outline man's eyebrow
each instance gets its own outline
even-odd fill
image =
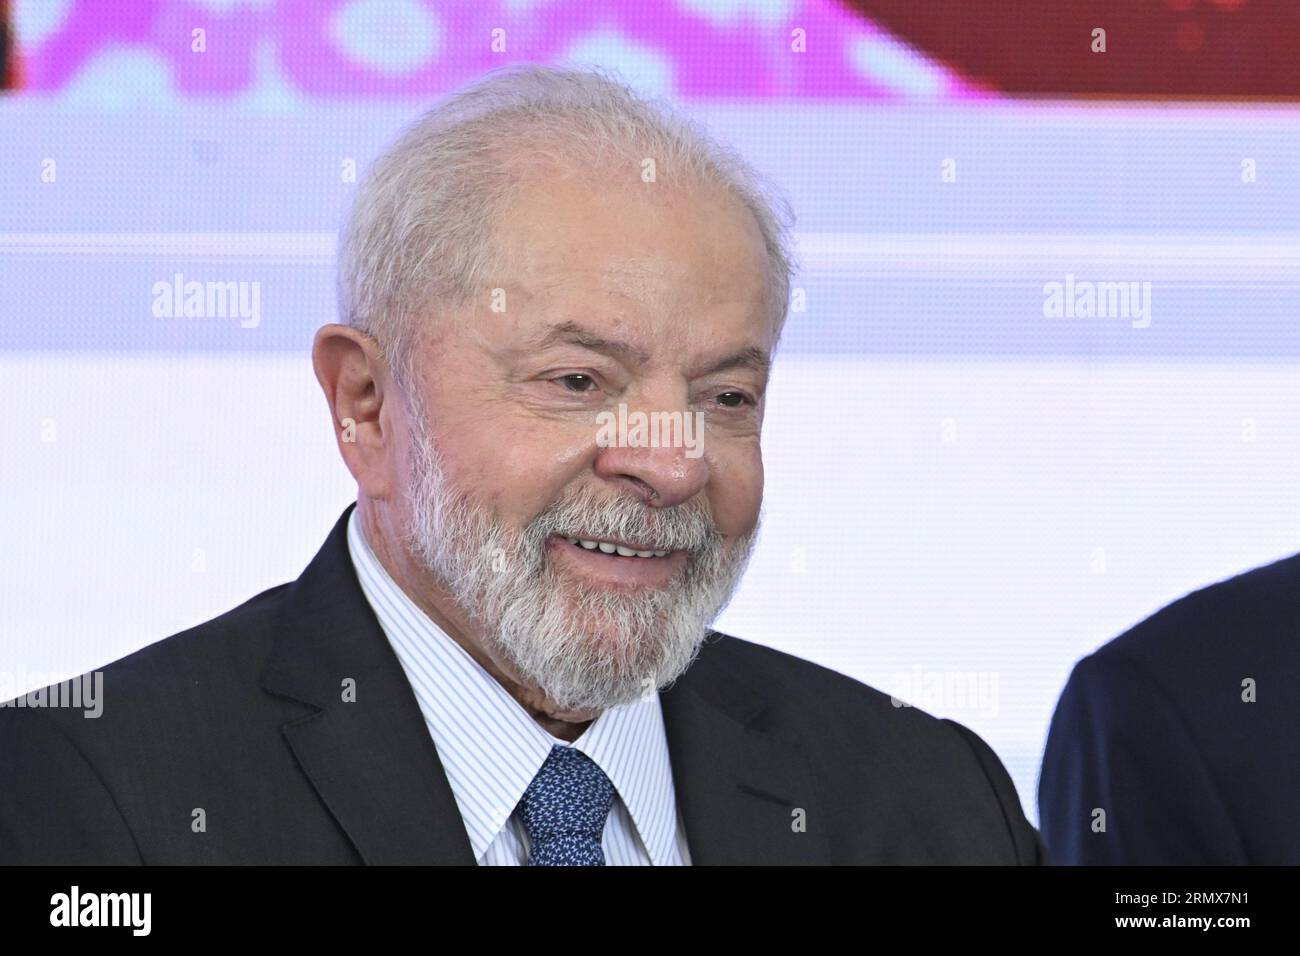
[[[722,359],[707,365],[698,372],[701,377],[736,368],[746,368],[757,372],[766,379],[770,370],[771,360],[767,351],[756,346],[751,346],[740,350]]]
[[[535,343],[534,347],[539,350],[560,343],[574,345],[602,353],[628,357],[636,364],[646,364],[650,359],[650,355],[642,349],[626,341],[608,338],[573,321],[565,321],[551,326]],[[737,368],[754,370],[766,379],[770,371],[771,360],[767,351],[757,346],[749,346],[700,368],[694,375],[702,377]]]
[[[558,343],[571,344],[594,351],[609,354],[625,356],[637,364],[645,364],[651,358],[647,352],[625,341],[608,338],[573,321],[567,321],[550,326],[546,333],[537,340],[535,348],[542,349]]]

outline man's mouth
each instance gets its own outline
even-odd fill
[[[548,539],[548,550],[563,571],[598,586],[635,589],[643,587],[660,588],[668,586],[685,567],[689,558],[688,550],[662,548],[663,542],[621,540],[580,536],[554,535]]]
[[[650,545],[629,544],[604,539],[568,537],[569,543],[589,551],[598,550],[605,554],[616,554],[621,557],[654,558],[662,558],[667,557],[673,549],[657,549]]]

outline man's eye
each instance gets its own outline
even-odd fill
[[[748,397],[742,393],[736,392],[725,392],[717,395],[717,401],[726,407],[739,407],[748,403],[749,401]]]
[[[561,382],[567,390],[574,392],[581,393],[592,390],[588,386],[594,387],[595,383],[594,379],[587,375],[579,373],[574,373],[559,377],[556,381]]]

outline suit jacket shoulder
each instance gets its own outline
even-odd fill
[[[70,707],[0,707],[0,762],[13,771],[0,787],[0,863],[88,864],[265,862],[274,855],[276,825],[292,814],[295,802],[313,798],[304,778],[295,774],[278,727],[312,711],[266,695],[258,680],[272,653],[276,623],[288,584],[264,592],[216,618],[156,642],[82,676],[81,681],[98,682],[98,717]],[[327,828],[317,827],[316,837],[341,843]]]
[[[709,684],[719,705],[757,732],[778,740],[805,762],[824,802],[834,840],[830,853],[831,862],[914,863],[1047,863],[1037,831],[1026,821],[1019,797],[1001,761],[978,735],[955,721],[935,717],[841,673],[781,651],[715,632],[683,681]]]
[[[1300,554],[1202,588],[1165,607],[1075,664],[1053,717],[1039,784],[1040,818],[1052,855],[1065,863],[1143,865],[1214,865],[1300,862],[1300,738],[1293,730],[1300,721],[1300,699],[1293,693],[1300,673]]]
[[[1300,617],[1300,553],[1199,589],[1167,605],[1098,650],[1095,654],[1122,656],[1172,664],[1179,658],[1186,662],[1182,670],[1202,669],[1213,663],[1262,658],[1281,664],[1295,659],[1297,641],[1280,639],[1279,630]]]

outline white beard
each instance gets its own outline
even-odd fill
[[[491,657],[511,668],[514,677],[539,690],[560,709],[601,711],[647,697],[672,684],[693,662],[713,620],[730,599],[751,554],[758,527],[726,548],[703,497],[677,507],[652,508],[631,497],[599,500],[587,490],[561,497],[520,532],[505,527],[446,480],[421,410],[412,407],[413,458],[409,491],[410,513],[404,542],[476,625]],[[668,586],[627,592],[591,586],[559,576],[546,555],[549,536],[574,537],[579,532],[588,537],[655,542],[656,549],[687,549],[689,561]]]

